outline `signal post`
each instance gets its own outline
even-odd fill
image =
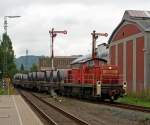
[[[49,33],[51,37],[51,41],[52,43],[51,48],[52,52],[51,50],[52,53],[51,58],[52,64],[51,67],[52,65],[52,70],[54,70],[54,48],[53,47],[54,39],[57,35],[58,34],[67,34],[67,31],[66,30],[62,31],[55,31],[53,27],[52,30],[49,31]]]
[[[96,41],[98,38],[98,36],[103,36],[107,37],[109,35],[106,33],[96,33],[95,29],[92,34],[91,32],[92,38],[92,58],[94,59],[96,56],[96,49],[95,51],[96,45]]]
[[[96,57],[96,48],[95,50],[96,46],[96,41],[98,38],[98,36],[103,36],[107,37],[109,35],[106,33],[96,33],[95,29],[92,34],[91,32],[92,38],[92,59],[95,59]],[[101,95],[101,83],[99,80],[96,84],[96,92],[100,97]],[[93,96],[95,94],[94,89],[94,84],[93,87]]]

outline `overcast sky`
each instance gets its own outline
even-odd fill
[[[55,40],[54,49],[55,50],[54,54],[58,56],[61,55],[69,55],[86,54],[91,52],[91,33],[94,29],[98,32],[106,32],[110,35],[106,38],[100,37],[97,41],[97,45],[103,42],[107,42],[108,39],[114,29],[118,24],[120,22],[125,10],[150,10],[150,0],[0,0],[0,36],[4,32],[3,27],[3,17],[7,15],[12,15],[10,16],[18,15],[22,17],[20,18],[8,19],[8,33],[13,43],[14,50],[17,57],[25,55],[26,48],[29,50],[29,55],[41,55],[50,56],[50,37],[48,31],[53,27],[57,30],[67,30],[69,34],[65,35],[58,35]]]

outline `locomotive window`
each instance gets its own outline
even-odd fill
[[[92,60],[93,61],[88,61],[87,64],[89,66],[93,66],[94,65],[94,61]]]

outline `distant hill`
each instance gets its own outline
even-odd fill
[[[15,62],[17,66],[17,69],[20,69],[22,63],[24,65],[24,69],[29,70],[32,66],[32,64],[38,64],[38,63],[40,56],[29,55],[27,56],[22,56],[16,59]]]

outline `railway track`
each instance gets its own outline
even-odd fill
[[[115,102],[106,102],[102,101],[92,100],[83,99],[79,101],[84,101],[85,102],[97,104],[110,106],[113,107],[121,108],[131,110],[143,112],[148,113],[150,113],[150,108],[146,107],[139,106],[135,105],[127,104]],[[39,97],[36,95],[38,98],[42,98],[43,97]],[[77,99],[75,98],[74,98],[72,99]],[[78,98],[77,100],[79,100]]]
[[[46,120],[49,125],[91,125],[85,121],[81,120],[83,119],[78,118],[67,112],[58,107],[55,106],[45,101],[39,97],[34,94],[30,92],[19,90],[19,92],[24,99],[29,103],[30,103],[33,108],[37,111],[39,112],[43,119],[44,118]]]
[[[122,108],[131,110],[143,112],[150,113],[150,108],[140,106],[128,104],[121,103],[115,102],[111,103],[104,103],[105,105],[109,105],[110,106]]]
[[[108,102],[110,101],[106,102],[105,101],[101,101],[93,100],[95,101],[91,100],[93,101],[89,100],[91,101],[85,100],[87,102],[91,103],[91,102],[95,104],[105,105],[109,106],[114,107],[125,109],[136,111],[145,112],[146,113],[150,113],[150,108],[141,106],[134,105],[122,103],[114,102]]]
[[[114,107],[125,109],[136,111],[145,112],[146,113],[150,113],[150,108],[141,106],[134,105],[122,103],[115,102],[111,102],[107,101],[109,102],[104,101],[90,100],[83,100],[90,103],[91,103],[91,102],[95,104],[105,105],[109,106]]]
[[[114,107],[125,109],[136,111],[145,112],[146,113],[150,113],[150,108],[141,106],[134,105],[122,103],[117,102],[103,101],[91,100],[83,99],[83,101],[96,104],[105,105],[109,106]]]

